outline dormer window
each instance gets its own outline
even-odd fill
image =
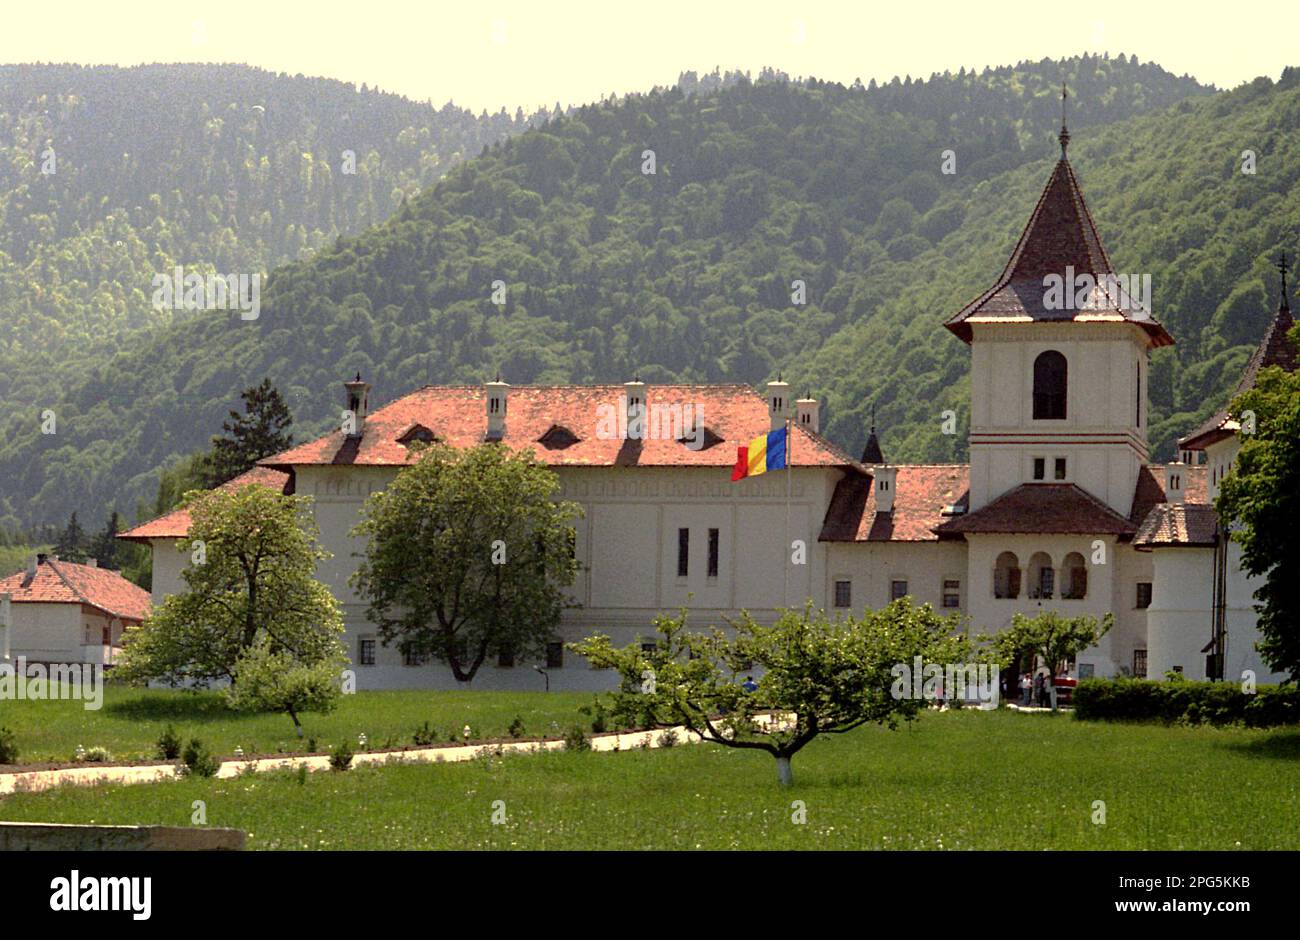
[[[416,444],[427,445],[438,441],[437,435],[427,427],[417,423],[409,428],[396,440],[408,448]]]
[[[689,433],[684,430],[677,440],[681,444],[691,449],[705,450],[724,442],[723,438],[714,432],[711,428],[706,427],[701,430],[694,430]]]
[[[565,449],[579,442],[580,438],[566,427],[559,425],[553,425],[538,440],[545,448],[552,450]]]
[[[1033,368],[1033,420],[1064,420],[1067,415],[1067,362],[1064,355],[1054,350],[1049,350],[1040,354],[1035,360]]]

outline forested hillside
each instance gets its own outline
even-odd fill
[[[264,271],[387,218],[401,201],[437,179],[454,163],[548,115],[474,115],[450,104],[440,108],[333,80],[276,74],[238,65],[157,65],[134,67],[0,66],[0,360],[74,343],[117,341],[127,330],[169,323],[174,311],[151,308],[152,276],[180,264],[219,273]]]
[[[42,361],[3,391],[19,407],[4,419],[5,512],[28,521],[57,521],[79,506],[130,509],[156,486],[159,467],[204,445],[242,389],[269,376],[285,393],[303,439],[337,417],[340,377],[360,370],[374,384],[376,404],[426,382],[482,381],[498,369],[511,382],[621,381],[638,371],[647,381],[761,381],[778,371],[827,400],[828,434],[846,447],[859,450],[873,399],[891,460],[942,460],[964,457],[964,438],[939,435],[939,411],[949,405],[964,415],[968,350],[939,324],[997,276],[1057,154],[1061,77],[1070,83],[1071,156],[1117,269],[1154,275],[1154,306],[1181,344],[1157,359],[1151,380],[1157,443],[1167,444],[1175,412],[1204,412],[1223,397],[1276,299],[1265,295],[1265,257],[1279,246],[1286,218],[1296,218],[1300,94],[1293,74],[1221,95],[1136,60],[1091,57],[868,87],[770,81],[690,94],[675,89],[582,108],[493,148],[408,202],[388,222],[273,272],[256,322],[216,312],[143,335],[116,356]],[[39,411],[48,406],[61,415],[58,435],[39,434]],[[1259,153],[1259,173],[1243,178],[1237,158],[1248,146]],[[793,280],[807,283],[807,304],[791,304]],[[941,173],[944,150],[955,151],[956,174]],[[497,279],[508,287],[504,307],[491,302]]]

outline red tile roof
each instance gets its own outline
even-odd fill
[[[530,448],[540,460],[552,466],[733,466],[737,446],[770,430],[766,400],[747,385],[648,386],[646,398],[651,415],[657,405],[702,407],[702,423],[719,441],[696,451],[668,435],[636,440],[597,436],[602,406],[616,410],[625,391],[623,386],[513,386],[508,394],[504,444],[513,449]],[[417,424],[430,430],[437,439],[456,447],[470,447],[484,441],[486,428],[486,389],[476,386],[426,386],[379,408],[365,418],[362,438],[346,438],[340,430],[261,461],[261,465],[284,469],[304,465],[332,465],[401,466],[414,462],[414,454],[399,439]],[[857,466],[857,462],[824,438],[794,424],[791,449],[793,466]],[[564,446],[547,447],[539,441],[559,427],[578,439]],[[551,434],[552,444],[566,444],[564,433]]]
[[[1289,372],[1295,371],[1300,363],[1297,351],[1287,334],[1296,325],[1284,294],[1277,311],[1264,336],[1249,360],[1241,378],[1229,399],[1229,403],[1242,393],[1255,387],[1260,370],[1266,367],[1277,366]],[[1177,441],[1180,449],[1201,450],[1207,446],[1232,435],[1237,429],[1236,423],[1232,421],[1228,409],[1224,406],[1190,433]]]
[[[116,537],[129,541],[146,542],[154,538],[184,538],[188,533],[191,519],[189,511],[182,507],[120,533]],[[251,484],[267,485],[283,493],[290,480],[289,474],[279,470],[260,466],[244,472],[216,489],[227,491]]]
[[[894,508],[890,513],[877,512],[873,478],[870,473],[850,472],[838,483],[826,515],[819,540],[831,542],[900,541],[937,541],[939,537],[933,529],[947,518],[942,514],[945,507],[955,503],[965,503],[968,488],[969,466],[964,464],[943,465],[899,465],[896,469]]]
[[[88,605],[120,618],[140,621],[149,613],[151,595],[112,570],[67,562],[48,557],[38,563],[34,578],[25,570],[0,580],[0,593],[10,592],[13,603],[66,603]]]
[[[1140,526],[1154,507],[1166,504],[1164,488],[1165,464],[1149,464],[1140,468],[1129,518],[1129,522]],[[1183,478],[1184,500],[1189,503],[1206,503],[1208,499],[1208,468],[1204,466],[1195,467],[1187,466],[1182,472]]]
[[[973,322],[1062,321],[1094,321],[1133,322],[1143,329],[1157,346],[1172,345],[1174,341],[1164,328],[1119,289],[1107,292],[1105,278],[1115,274],[1068,160],[1061,156],[1005,268],[995,284],[948,320],[945,326],[965,342],[971,342]],[[1069,266],[1077,276],[1088,274],[1099,284],[1089,295],[1089,309],[1048,309],[1045,305],[1044,279],[1049,273],[1064,277]]]
[[[1143,522],[1133,540],[1134,547],[1140,550],[1149,550],[1155,547],[1186,546],[1190,547],[1213,546],[1217,541],[1217,517],[1213,506],[1204,504],[1161,504],[1154,507]]]
[[[1074,484],[1029,483],[1017,486],[974,512],[950,518],[936,527],[939,535],[961,535],[973,533],[1086,534],[1129,536],[1136,532],[1136,526],[1086,491]]]

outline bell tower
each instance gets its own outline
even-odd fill
[[[1078,485],[1125,517],[1129,513],[1140,467],[1148,461],[1147,410],[1148,355],[1151,349],[1174,341],[1147,308],[1147,278],[1118,275],[1111,265],[1067,155],[1070,138],[1064,115],[1066,93],[1063,87],[1059,158],[1001,275],[992,286],[946,322],[945,327],[971,346],[970,510],[975,511],[1015,487],[1031,483],[1068,483]]]

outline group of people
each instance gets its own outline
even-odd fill
[[[1052,681],[1050,676],[1041,672],[1031,674],[1027,672],[1021,674],[1019,681],[1019,687],[1021,694],[1020,706],[1025,707],[1036,705],[1042,707],[1050,707],[1050,701]]]

